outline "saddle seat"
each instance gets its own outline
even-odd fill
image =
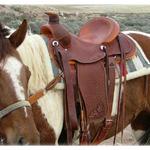
[[[118,23],[114,20],[110,18],[102,17],[98,17],[100,18],[96,18],[88,22],[82,26],[79,33],[79,37],[80,39],[90,43],[99,44],[104,43],[108,43],[115,39],[119,33],[120,31],[120,27]]]
[[[124,51],[125,51],[126,57],[127,59],[134,55],[135,51],[135,46],[131,39],[126,36],[126,35],[122,33],[118,33],[120,32],[120,28],[118,23],[112,19],[103,17],[97,18],[90,21],[84,25],[81,29],[79,33],[79,37],[69,32],[64,26],[60,24],[58,18],[53,14],[47,14],[50,16],[49,20],[49,24],[43,25],[41,28],[41,33],[45,34],[50,39],[55,40],[55,39],[60,43],[60,47],[63,49],[63,48],[68,49],[68,52],[70,56],[71,60],[77,61],[81,63],[92,63],[104,58],[103,51],[101,48],[101,45],[105,45],[107,48],[110,57],[111,56],[118,56],[117,59],[118,61],[121,53],[120,51],[120,45]],[[118,38],[120,42],[119,46]]]

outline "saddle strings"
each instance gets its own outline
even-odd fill
[[[119,87],[118,102],[117,114],[116,125],[114,138],[113,143],[115,146],[116,138],[119,126],[119,122],[121,118],[121,112],[122,114],[122,121],[121,136],[121,141],[122,143],[123,135],[124,124],[125,114],[125,98],[126,82],[126,71],[125,58],[125,54],[121,46],[119,37],[117,37],[119,48],[121,52],[120,68],[119,81]],[[124,82],[122,86],[122,83],[122,76],[124,76]],[[123,92],[122,94],[122,90],[123,88]]]
[[[105,47],[103,48],[106,54],[106,99],[107,107],[108,111],[107,109],[108,113],[109,114],[110,114],[109,101],[109,93],[110,79],[110,71],[109,64],[109,60],[108,56],[109,58],[108,54],[109,56],[107,48]],[[110,119],[110,118],[109,117],[109,119]]]
[[[125,121],[125,114],[126,100],[126,94],[125,96],[126,92],[126,80],[127,82],[126,77],[126,66],[125,55],[124,50],[122,56],[123,54],[123,75],[124,79],[123,86],[123,93],[122,97],[123,95],[122,102],[122,125],[121,138],[121,142],[124,142],[122,141],[123,139],[123,132]]]
[[[123,84],[123,93],[122,104],[123,102],[122,107],[122,126],[121,139],[121,143],[123,139],[123,130],[125,126],[125,114],[126,100],[126,84],[127,82],[126,77],[127,73],[126,64],[126,55],[122,48],[121,49],[121,44],[119,43],[122,53],[121,51],[123,59],[123,75],[124,79]]]

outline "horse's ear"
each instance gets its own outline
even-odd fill
[[[24,41],[26,35],[27,29],[27,21],[25,20],[24,19],[22,23],[17,30],[12,34],[11,35],[9,38],[10,41],[12,45],[16,48]]]

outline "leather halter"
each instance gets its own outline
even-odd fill
[[[23,100],[18,102],[17,102],[8,106],[0,111],[0,119],[1,119],[13,111],[22,107],[31,107],[30,103],[27,101]]]

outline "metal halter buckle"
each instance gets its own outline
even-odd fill
[[[53,41],[52,44],[52,46],[56,47],[59,46],[59,42],[57,41]]]

